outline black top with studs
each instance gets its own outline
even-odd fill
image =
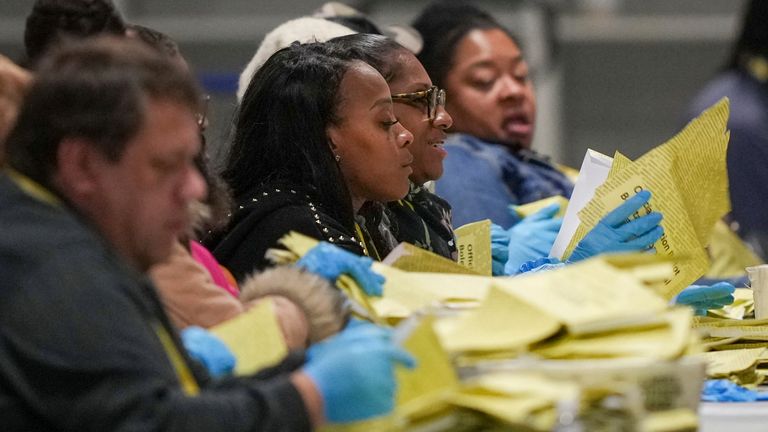
[[[262,270],[273,264],[264,256],[269,248],[282,248],[277,241],[292,230],[319,240],[329,242],[359,255],[365,254],[363,245],[351,230],[329,216],[322,208],[307,192],[296,187],[288,187],[272,184],[266,184],[256,188],[250,193],[238,200],[228,225],[224,230],[209,235],[203,242],[213,253],[217,260],[231,271],[237,280],[241,281],[253,272]]]

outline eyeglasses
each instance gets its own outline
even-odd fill
[[[444,107],[446,102],[446,95],[445,90],[441,89],[436,86],[432,86],[427,90],[409,93],[404,93],[392,95],[391,97],[393,101],[398,100],[404,100],[412,102],[416,102],[425,101],[427,105],[427,115],[429,120],[434,120],[436,116],[438,106]]]

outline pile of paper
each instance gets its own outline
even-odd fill
[[[764,348],[751,348],[749,349],[735,349],[731,350],[707,352],[700,355],[707,363],[707,377],[715,379],[729,379],[743,386],[753,387],[763,383],[766,377],[766,370],[757,368],[761,365],[768,363],[768,349]]]
[[[397,324],[396,337],[417,358],[418,366],[414,371],[399,370],[398,410],[392,416],[334,430],[445,430],[522,427],[534,430],[551,430],[566,409],[582,414],[581,420],[613,418],[605,412],[607,400],[623,400],[630,394],[643,393],[640,382],[629,384],[579,382],[575,379],[549,376],[545,371],[538,373],[501,370],[471,378],[458,379],[458,371],[527,358],[590,361],[632,359],[648,361],[676,362],[687,352],[698,351],[696,335],[691,332],[691,311],[687,309],[670,309],[666,301],[646,286],[669,277],[672,266],[653,254],[593,259],[552,271],[509,278],[497,278],[451,273],[408,272],[375,262],[373,268],[387,278],[382,298],[362,298],[371,314],[383,322]],[[648,415],[678,407],[673,404],[661,410],[648,409],[642,398],[614,412],[616,421],[656,418]],[[291,234],[283,243],[298,255],[312,247],[312,240]],[[670,424],[690,424],[693,412],[682,410]],[[352,282],[344,281],[341,288],[357,297],[361,295]],[[693,394],[698,393],[697,381],[692,379]],[[646,362],[642,369],[648,371],[654,368]]]
[[[614,267],[601,258],[556,270],[519,277],[495,279],[485,298],[477,308],[454,316],[445,317],[435,324],[443,346],[455,357],[458,365],[470,365],[498,359],[513,359],[523,355],[534,355],[539,358],[566,359],[642,358],[660,360],[676,359],[687,353],[698,351],[698,335],[692,331],[692,311],[687,308],[669,309],[667,303],[628,272]]]
[[[754,319],[754,303],[752,290],[742,288],[735,291],[733,304],[728,305],[721,309],[709,312],[707,317],[696,317],[693,325],[703,337],[703,345],[705,349],[715,351],[761,348],[768,348],[768,319]]]
[[[582,430],[636,430],[638,423],[643,431],[692,430],[696,428],[695,408],[698,398],[699,384],[703,378],[703,363],[693,361],[663,362],[616,360],[569,362],[544,362],[527,359],[482,365],[469,372],[465,369],[461,380],[432,328],[437,318],[428,316],[406,321],[405,328],[414,323],[402,344],[418,360],[415,370],[398,369],[398,398],[396,411],[390,416],[344,426],[333,425],[324,429],[330,431],[352,431],[523,430],[546,431],[564,427],[578,427]],[[395,330],[396,338],[401,335],[402,326]]]
[[[727,350],[751,348],[759,348],[768,347],[768,319],[759,320],[753,319],[735,319],[715,317],[695,317],[694,326],[701,333],[704,338],[705,347],[712,350]]]
[[[741,288],[734,292],[734,303],[718,310],[710,311],[707,317],[695,317],[693,326],[702,338],[702,346],[707,352],[700,355],[708,364],[707,373],[708,377],[714,379],[726,378],[744,386],[752,387],[763,383],[768,375],[768,361],[768,319],[754,319],[754,303],[752,290]]]

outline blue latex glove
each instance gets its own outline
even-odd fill
[[[673,301],[677,304],[687,305],[694,308],[696,315],[706,315],[708,309],[719,309],[726,305],[733,303],[735,287],[731,284],[727,282],[720,282],[710,286],[692,285],[683,290]]]
[[[385,277],[374,272],[371,268],[372,260],[368,257],[359,256],[325,242],[321,242],[296,262],[298,266],[323,277],[333,283],[343,274],[347,274],[353,278],[364,292],[370,296],[382,296]]]
[[[504,272],[510,275],[517,273],[521,265],[530,260],[548,256],[562,224],[562,218],[554,217],[560,209],[560,204],[552,204],[523,219],[509,229],[510,238],[507,262],[505,263]]]
[[[627,219],[644,206],[652,196],[648,190],[642,190],[607,214],[579,243],[574,250],[568,261],[574,262],[595,256],[602,253],[640,251],[651,248],[654,243],[662,237],[663,229],[659,225],[663,216],[657,212],[652,212],[631,221]]]
[[[334,337],[310,347],[307,353],[308,360],[303,369],[316,385],[323,399],[324,413],[327,420],[334,423],[343,423],[357,421],[387,414],[394,409],[396,385],[394,370],[395,364],[402,364],[410,368],[414,367],[416,361],[405,351],[391,343],[391,331],[368,323],[359,323],[345,329]]]
[[[518,271],[519,274],[526,273],[533,273],[541,271],[545,271],[560,268],[566,265],[556,258],[548,257],[547,257],[529,261],[521,265]]]
[[[492,267],[492,275],[496,276],[500,275],[504,275],[504,267],[507,261],[510,237],[509,232],[500,226],[492,223],[491,228],[491,245]]]
[[[210,374],[215,377],[225,376],[231,374],[235,367],[236,363],[236,359],[227,346],[217,337],[203,328],[195,326],[190,326],[181,331],[181,338],[184,345],[190,356],[204,365]]]
[[[560,204],[552,204],[523,219],[506,231],[493,224],[491,228],[492,258],[494,262],[494,275],[513,275],[517,273],[521,265],[528,261],[547,256],[549,253],[562,224],[562,218],[555,217],[560,208]],[[503,270],[501,270],[501,263],[503,263]]]
[[[768,393],[753,391],[738,385],[726,379],[720,379],[718,380],[709,380],[705,381],[701,396],[702,401],[709,402],[746,402],[763,401],[768,400]]]

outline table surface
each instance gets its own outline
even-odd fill
[[[761,432],[768,431],[768,402],[734,403],[708,403],[702,402],[699,408],[700,432]]]

